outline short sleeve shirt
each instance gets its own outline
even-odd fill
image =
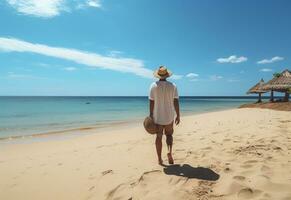
[[[152,83],[150,87],[149,99],[154,101],[154,111],[153,115],[154,121],[156,124],[163,125],[167,125],[173,122],[174,119],[176,114],[175,112],[174,103],[174,98],[178,99],[178,93],[177,88],[175,84],[168,81],[159,81]]]

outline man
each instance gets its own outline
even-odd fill
[[[163,132],[166,136],[166,141],[168,149],[168,155],[167,153],[169,164],[173,164],[174,162],[172,155],[173,137],[173,124],[175,118],[175,123],[177,126],[180,122],[180,117],[178,96],[178,92],[176,86],[172,82],[165,80],[173,74],[164,66],[160,66],[159,69],[154,72],[154,76],[160,80],[151,84],[149,97],[150,107],[150,116],[154,121],[157,126],[157,134],[155,143],[158,159],[159,164],[162,165],[163,161],[161,156],[162,150],[162,140]]]

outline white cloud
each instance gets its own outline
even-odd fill
[[[122,57],[115,58],[115,57],[104,56],[99,54],[73,49],[58,47],[53,47],[41,44],[32,43],[17,39],[0,37],[0,51],[13,52],[25,52],[34,53],[47,56],[68,60],[80,64],[95,68],[105,69],[122,72],[135,74],[142,77],[151,78],[153,77],[153,71],[145,67],[143,61],[138,59]],[[182,78],[178,75],[174,75],[175,78]]]
[[[74,71],[78,69],[74,67],[73,67],[65,67],[64,70],[67,71]]]
[[[87,3],[88,6],[93,7],[100,8],[101,6],[101,4],[99,0],[88,0]]]
[[[264,59],[257,62],[257,64],[267,64],[276,62],[284,60],[284,58],[282,57],[276,56],[270,59]]]
[[[263,68],[259,70],[262,72],[270,72],[274,70],[267,68]]]
[[[124,53],[122,51],[112,50],[113,51],[109,51],[108,56],[113,57],[118,57],[122,55]]]
[[[192,78],[190,79],[194,78],[197,78],[199,75],[195,73],[189,73],[185,76],[188,78]]]
[[[66,10],[65,1],[66,0],[7,0],[8,4],[10,5],[19,12],[23,14],[36,16],[39,17],[43,17],[48,18],[56,16],[60,14],[60,12]]]
[[[223,77],[219,75],[211,75],[210,78],[210,80],[216,81],[222,79]]]
[[[238,57],[235,55],[231,55],[233,56],[229,56],[228,58],[219,58],[218,57],[217,62],[222,63],[239,63],[244,62],[248,60],[247,57],[241,56],[242,57]]]
[[[74,9],[92,7],[97,8],[101,8],[102,6],[99,0],[73,0],[75,1],[69,0],[6,0],[8,4],[12,7],[18,12],[22,14],[45,18],[51,18],[59,15],[64,11],[69,12]]]
[[[77,2],[76,8],[79,9],[84,9],[89,7],[96,8],[102,8],[102,5],[100,0],[76,0]]]

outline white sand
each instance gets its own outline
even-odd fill
[[[197,199],[201,200],[210,199],[250,199],[291,200],[291,113],[289,112],[246,108],[202,114],[182,118],[181,125],[175,128],[174,139],[174,153],[175,163],[180,164],[164,168],[158,165],[154,144],[154,137],[145,133],[142,126],[125,128],[61,140],[18,144],[0,145],[0,200],[6,200],[35,199],[39,200],[110,199],[147,199],[152,200],[159,199]],[[166,164],[166,146],[164,145],[163,155]]]

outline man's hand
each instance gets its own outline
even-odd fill
[[[180,116],[176,116],[175,123],[177,126],[180,122]]]
[[[177,117],[176,115],[175,123],[177,126],[180,122],[180,115],[179,102],[178,98],[175,98],[174,101],[174,106],[176,113]]]

